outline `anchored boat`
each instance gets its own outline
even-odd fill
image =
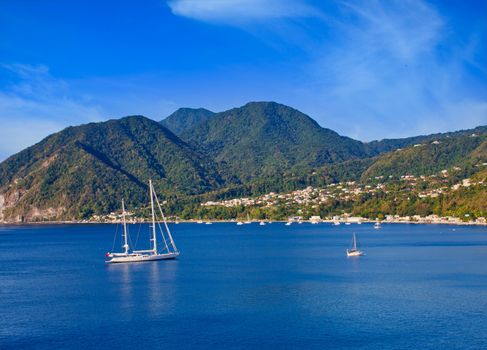
[[[353,233],[352,249],[346,249],[347,257],[352,257],[365,255],[363,254],[365,253],[357,248],[357,243],[355,233]]]
[[[123,200],[122,203],[122,214],[124,231],[123,232],[124,239],[123,252],[119,253],[106,253],[106,263],[123,263],[140,262],[161,260],[174,259],[180,255],[169,229],[168,225],[156,193],[155,192],[151,181],[149,181],[150,196],[152,216],[152,223],[151,227],[152,231],[151,243],[152,249],[144,250],[134,250],[130,252],[130,247],[128,243],[128,239],[125,215],[125,210]],[[156,203],[166,232],[162,229],[160,222],[156,222],[156,215],[154,207],[154,202]],[[158,245],[156,224],[159,230],[164,245],[162,249],[159,250]]]

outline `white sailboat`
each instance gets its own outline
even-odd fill
[[[260,227],[261,226],[265,226],[266,225],[265,220],[264,222],[263,220],[259,222]]]
[[[365,253],[357,248],[357,243],[355,233],[353,233],[353,237],[352,248],[346,250],[347,257],[352,257],[365,255],[363,254]]]
[[[374,229],[380,229],[381,227],[381,225],[380,221],[376,221],[376,223],[374,225]]]
[[[120,253],[106,253],[106,263],[125,263],[151,261],[171,259],[175,259],[179,254],[179,252],[172,237],[159,201],[153,187],[151,179],[149,182],[152,217],[152,237],[150,240],[152,244],[152,249],[145,250],[141,250],[129,252],[130,248],[128,243],[125,216],[125,208],[122,200],[122,212],[124,231],[124,252]],[[163,221],[167,236],[165,235],[159,222],[157,223],[164,243],[164,248],[161,250],[158,249],[156,229],[156,225],[154,204],[154,200],[156,202]]]
[[[240,225],[238,226],[245,224],[243,222],[239,221],[235,224],[238,225]]]

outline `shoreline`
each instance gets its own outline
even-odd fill
[[[21,226],[44,225],[86,225],[115,224],[121,224],[121,221],[73,221],[41,221],[37,222],[0,222],[0,226]],[[437,222],[433,221],[401,221],[380,221],[381,225],[386,224],[393,224],[440,225],[465,226],[487,226],[487,223],[469,222],[445,222],[441,221]],[[197,220],[181,220],[177,223],[205,225],[206,221],[202,223],[198,223]],[[211,224],[228,223],[232,223],[236,224],[238,220],[212,220]],[[323,220],[321,221],[313,225],[332,224],[336,221],[330,220]],[[137,221],[135,222],[126,222],[129,224],[150,224],[150,221]],[[365,220],[360,222],[363,224],[375,224],[377,220]],[[286,220],[273,220],[272,223],[284,223],[289,222]],[[261,220],[254,220],[250,223],[258,224]],[[357,222],[348,222],[352,225],[361,225]],[[344,226],[347,221],[337,221]],[[299,225],[298,221],[292,221],[293,225]],[[313,224],[309,221],[301,221],[305,224]],[[168,224],[175,224],[175,221],[167,221]],[[268,220],[263,220],[264,222],[268,223]],[[158,221],[157,222],[162,223],[162,221]]]

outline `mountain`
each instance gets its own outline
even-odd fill
[[[380,155],[374,162],[362,175],[362,179],[379,176],[424,175],[429,175],[454,166],[464,168],[471,168],[479,164],[487,162],[487,130],[484,132],[477,127],[477,133],[458,133],[449,137],[436,138],[424,138],[422,143],[419,143],[404,149],[401,149]]]
[[[463,136],[479,135],[487,133],[487,126],[479,126],[475,128],[451,132],[439,133],[396,139],[385,139],[378,141],[372,141],[364,144],[365,149],[370,156],[374,156],[383,153],[393,151],[399,148],[402,148],[417,144],[458,137]]]
[[[99,123],[93,123],[69,128],[48,137],[39,143],[9,158],[0,165],[0,214],[11,220],[22,214],[28,220],[33,220],[37,217],[66,218],[77,218],[96,213],[106,213],[118,208],[121,197],[125,198],[129,206],[147,202],[147,181],[152,178],[159,193],[163,193],[168,196],[181,194],[191,195],[205,192],[219,185],[219,178],[212,164],[191,148],[170,131],[152,120],[139,116],[135,116]]]
[[[322,187],[332,183],[354,181],[363,185],[376,177],[393,175],[392,181],[400,175],[433,175],[444,169],[458,168],[450,181],[458,181],[470,176],[474,179],[484,179],[487,159],[487,126],[448,133],[362,143],[322,127],[308,116],[290,107],[273,102],[253,102],[217,114],[203,109],[180,109],[159,123],[141,116],[136,116],[68,128],[49,137],[0,163],[0,221],[59,219],[76,219],[90,217],[94,214],[106,214],[119,208],[123,196],[129,208],[139,207],[143,211],[147,202],[147,180],[153,179],[158,193],[168,201],[168,211],[188,218],[197,214],[200,201],[256,195],[272,192],[287,192],[311,186]],[[484,187],[472,188],[473,194],[462,198],[465,202],[484,196]],[[341,204],[335,203],[333,208],[338,209]],[[331,212],[329,208],[322,212]]]
[[[174,134],[179,135],[185,131],[192,128],[198,124],[207,120],[216,113],[203,108],[199,108],[195,109],[191,108],[180,108],[169,116],[160,122],[163,126],[172,131]]]
[[[342,136],[331,130],[323,128],[315,121],[308,116],[290,107],[273,102],[252,102],[241,107],[218,113],[181,133],[181,138],[204,152],[219,165],[223,173],[239,182],[245,182],[255,178],[261,178],[271,176],[279,176],[288,171],[302,171],[303,169],[365,156],[364,146],[361,142]]]

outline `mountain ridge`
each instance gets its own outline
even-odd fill
[[[69,127],[14,155],[0,163],[0,220],[14,221],[19,220],[33,221],[45,219],[77,219],[112,211],[119,207],[119,202],[123,196],[128,205],[137,206],[147,201],[147,180],[153,179],[157,191],[172,203],[187,203],[173,206],[176,211],[193,212],[203,197],[226,197],[284,191],[344,181],[362,181],[367,178],[413,172],[419,174],[436,172],[444,167],[461,166],[466,177],[478,172],[477,166],[487,160],[487,126],[453,132],[420,136],[402,139],[388,139],[366,143],[342,136],[332,130],[321,127],[315,120],[293,108],[273,102],[251,102],[243,106],[217,113],[202,109],[181,109],[172,114],[170,125],[181,131],[179,136],[161,123],[141,116],[132,116],[101,122]]]
[[[182,132],[206,120],[215,114],[215,113],[211,111],[204,108],[186,108],[182,107],[184,108],[180,108],[164,119],[160,121],[160,124],[167,128],[175,134],[178,135]]]

